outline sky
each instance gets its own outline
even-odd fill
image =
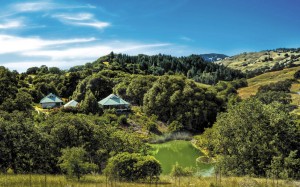
[[[0,0],[0,65],[21,72],[26,71],[29,67],[45,65],[49,67],[55,66],[64,69],[94,61],[98,58],[111,52],[133,55],[142,54],[154,55],[159,53],[177,56],[187,56],[191,54],[218,53],[233,55],[245,52],[251,52],[284,47],[289,48],[300,48],[300,0],[42,0],[38,1],[30,0]]]

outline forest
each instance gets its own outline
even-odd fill
[[[63,174],[80,179],[82,175],[93,172],[103,174],[114,180],[129,181],[158,180],[162,170],[159,162],[149,154],[151,140],[166,133],[187,132],[193,134],[197,146],[207,151],[207,156],[216,161],[215,170],[227,176],[275,177],[282,179],[300,179],[300,132],[299,117],[290,112],[296,107],[291,104],[290,87],[297,80],[299,72],[293,79],[261,86],[257,94],[248,99],[242,100],[238,95],[238,89],[247,86],[246,75],[240,71],[231,69],[222,65],[206,62],[198,54],[185,57],[174,57],[162,54],[151,56],[144,55],[132,56],[112,53],[101,57],[94,62],[64,70],[54,67],[41,66],[28,68],[26,72],[11,71],[4,67],[0,67],[0,172],[7,173],[24,174],[28,173],[43,174]],[[104,110],[97,102],[112,93],[114,93],[132,104],[132,112],[118,115],[114,109]],[[80,103],[80,107],[68,108],[40,109],[39,101],[51,92],[66,102],[73,99]],[[189,172],[177,166],[173,170],[174,175],[185,176]]]

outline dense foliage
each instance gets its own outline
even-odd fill
[[[256,97],[242,102],[237,93],[237,89],[248,85],[243,73],[217,64],[205,62],[200,56],[176,57],[161,54],[152,56],[143,55],[133,56],[112,53],[92,63],[74,67],[67,71],[63,71],[58,68],[45,66],[29,68],[26,73],[19,73],[0,66],[0,171],[5,173],[8,169],[16,173],[48,173],[55,174],[62,173],[79,178],[92,170],[99,173],[105,172],[110,178],[130,181],[143,180],[156,181],[161,171],[160,164],[152,156],[147,156],[149,147],[145,142],[150,141],[153,136],[167,132],[171,134],[186,131],[197,133],[205,131],[203,144],[210,152],[210,156],[221,155],[219,160],[220,166],[226,174],[265,176],[271,174],[278,177],[299,178],[299,126],[285,108],[291,101],[289,93],[292,81],[288,80],[260,87]],[[117,115],[115,110],[105,110],[99,107],[98,101],[114,92],[136,107],[130,114]],[[73,99],[79,102],[79,107],[44,110],[39,107],[40,99],[52,92],[61,97],[65,101]],[[174,176],[191,175],[188,171],[175,165]],[[205,85],[198,82],[209,84]]]
[[[111,179],[117,179],[123,181],[133,181],[142,180],[157,181],[159,176],[162,171],[161,167],[159,163],[154,157],[150,156],[144,156],[140,154],[132,153],[132,154],[125,152],[110,158],[104,172]]]
[[[11,72],[7,69],[1,66],[0,67],[0,104],[2,104],[4,102],[5,98],[9,98],[13,99],[15,96],[17,92],[17,89],[18,81],[16,77],[16,72]]]
[[[290,93],[290,89],[293,82],[295,82],[295,80],[287,79],[288,80],[281,81],[275,82],[277,83],[272,83],[265,85],[259,87],[258,90],[257,94],[254,97],[256,98],[265,104],[269,104],[273,102],[278,102],[286,106],[288,106],[292,101]]]
[[[286,79],[288,80],[281,81],[274,83],[272,83],[262,86],[259,87],[258,92],[265,92],[269,91],[284,92],[289,93],[290,91],[291,86],[294,80]]]
[[[118,130],[117,115],[108,113],[100,117],[90,115],[65,113],[60,112],[49,115],[46,119],[38,115],[35,121],[24,113],[15,111],[12,113],[2,112],[0,116],[0,151],[1,155],[0,159],[0,170],[5,172],[10,168],[16,173],[59,173],[61,168],[57,165],[60,157],[62,156],[62,150],[74,147],[81,147],[85,150],[89,162],[96,164],[99,172],[103,169],[109,157],[122,152],[139,153],[145,154],[148,148],[142,141],[136,133],[119,129]]]
[[[141,106],[143,105],[143,100],[144,96],[152,86],[155,81],[157,80],[157,76],[147,75],[132,75],[124,79],[118,84],[114,87],[114,92],[118,94],[118,95],[134,104]]]
[[[299,150],[300,144],[300,134],[299,125],[295,123],[293,116],[286,112],[279,103],[274,102],[268,106],[259,101],[254,99],[248,99],[236,105],[228,110],[228,112],[219,115],[217,120],[212,129],[207,129],[204,134],[205,141],[200,142],[210,150],[210,154],[215,155],[219,155],[219,166],[227,175],[237,175],[272,176],[286,178],[299,178],[300,158]]]
[[[161,76],[153,85],[151,89],[145,94],[143,104],[144,102],[143,109],[147,114],[153,114],[157,115],[159,119],[167,123],[171,123],[175,120],[183,124],[184,127],[189,130],[200,131],[207,127],[214,122],[218,108],[216,95],[204,88],[199,87],[194,81],[189,80],[184,77],[180,76]]]
[[[62,155],[59,160],[59,165],[63,171],[65,171],[69,177],[77,177],[78,181],[82,175],[85,174],[89,173],[92,171],[97,169],[97,165],[92,163],[89,163],[87,158],[86,157],[86,151],[81,147],[74,147],[70,148],[67,148],[62,150]]]
[[[229,81],[234,79],[239,78],[245,77],[245,75],[238,70],[234,70],[221,65],[209,62],[205,62],[200,55],[191,55],[187,57],[174,57],[167,55],[156,55],[150,56],[146,55],[130,56],[123,54],[114,54],[113,52],[108,55],[100,58],[91,64],[90,62],[84,66],[78,66],[70,69],[71,72],[74,72],[82,70],[91,69],[94,71],[99,71],[107,68],[113,70],[120,70],[132,74],[156,75],[173,74],[181,74],[188,77],[193,79],[198,82],[209,84],[215,84],[220,80],[224,80]]]

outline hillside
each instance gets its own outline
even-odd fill
[[[111,53],[107,56],[101,57],[95,62],[72,68],[68,72],[55,67],[49,67],[45,66],[29,68],[25,73],[20,74],[0,66],[0,135],[1,145],[0,170],[22,173],[30,173],[65,174],[66,166],[60,163],[69,163],[70,155],[81,154],[79,161],[89,164],[90,170],[79,175],[87,174],[93,171],[97,173],[106,173],[113,179],[115,173],[135,173],[135,168],[140,167],[146,177],[135,176],[135,181],[144,181],[147,176],[152,176],[155,169],[157,179],[162,172],[162,162],[153,157],[149,148],[149,143],[158,143],[175,139],[191,140],[190,134],[202,134],[199,139],[195,137],[193,142],[200,148],[205,150],[210,157],[216,158],[220,156],[238,158],[238,161],[234,159],[217,160],[224,167],[224,176],[233,171],[233,175],[245,174],[264,177],[269,170],[264,169],[273,167],[273,158],[280,154],[282,173],[288,171],[287,176],[293,179],[300,179],[297,163],[290,168],[288,161],[300,158],[296,154],[300,147],[299,142],[294,142],[300,135],[297,128],[294,124],[292,115],[282,109],[290,106],[283,103],[264,103],[257,99],[242,101],[237,97],[237,89],[248,85],[243,73],[214,63],[204,61],[201,57],[194,55],[178,58],[165,55],[144,56],[146,55],[132,56]],[[300,70],[300,66],[264,74],[248,80],[250,85],[238,92],[244,98],[256,93],[257,88],[261,85],[292,78],[296,71]],[[119,104],[102,105],[101,100],[113,93],[132,105],[131,109]],[[115,163],[123,164],[128,159],[136,159],[138,163],[151,163],[146,165],[136,165],[127,172],[126,168],[116,168]],[[52,108],[63,104],[59,97],[66,101],[71,99],[77,101],[79,105],[71,108],[67,107]],[[300,99],[296,93],[300,86],[297,82],[292,88],[295,105]],[[40,109],[39,103],[47,96],[49,105],[44,109]],[[280,142],[265,149],[265,142]],[[222,151],[224,147],[233,150],[232,155]],[[187,151],[183,151],[185,159],[193,159]],[[252,162],[251,156],[257,158],[261,162]],[[275,132],[284,135],[279,137],[271,135]],[[130,178],[125,178],[121,181],[133,181],[130,174]],[[198,161],[205,161],[209,157],[205,156]],[[170,163],[173,168],[177,167],[175,163]],[[67,173],[68,177],[75,173]],[[181,169],[187,171],[183,165]],[[116,180],[123,176],[118,175]],[[202,84],[207,82],[212,85]],[[258,155],[256,150],[261,151]]]
[[[292,67],[294,68],[289,68],[282,70],[278,71],[268,72],[258,76],[248,79],[247,78],[248,83],[248,87],[245,87],[238,89],[238,93],[241,98],[244,99],[248,98],[252,95],[255,95],[259,87],[265,85],[276,82],[294,78],[293,76],[296,71],[300,70],[300,67]],[[299,105],[300,101],[300,95],[296,92],[299,92],[300,84],[300,83],[295,83],[292,85],[291,92],[293,102],[291,103],[298,105]]]
[[[216,63],[225,65],[225,66],[245,72],[262,70],[262,72],[264,72],[272,70],[277,70],[283,67],[291,67],[300,64],[300,50],[298,49],[277,49],[275,50],[269,50],[258,52],[240,53],[242,54],[235,55],[216,62]]]
[[[131,56],[124,54],[116,54],[112,52],[108,55],[102,56],[92,63],[88,63],[83,66],[77,66],[70,68],[69,72],[73,72],[80,71],[86,69],[93,69],[93,72],[101,71],[104,68],[112,70],[120,70],[132,74],[154,75],[159,76],[166,74],[171,75],[177,74],[181,74],[198,82],[211,85],[215,84],[220,80],[230,81],[239,78],[244,78],[246,75],[239,70],[235,70],[224,66],[206,61],[201,55],[193,55],[180,57],[176,57],[168,55],[160,54],[151,56],[147,55],[140,54],[136,56]],[[223,55],[215,54],[208,54],[207,58],[212,58],[216,57],[221,58]]]

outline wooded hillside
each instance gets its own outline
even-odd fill
[[[82,174],[92,172],[114,171],[111,169],[105,169],[108,163],[110,168],[117,167],[119,158],[124,158],[124,162],[130,162],[153,163],[153,165],[140,165],[153,173],[143,173],[142,178],[158,177],[161,171],[159,163],[149,156],[149,147],[147,143],[164,134],[169,133],[188,132],[194,134],[204,134],[198,141],[198,145],[209,151],[209,156],[217,158],[226,158],[217,162],[225,174],[265,176],[270,174],[282,178],[299,178],[300,155],[299,146],[300,131],[297,119],[289,113],[298,106],[292,104],[290,94],[292,85],[298,82],[299,77],[295,68],[286,70],[291,72],[291,78],[259,85],[257,93],[249,99],[243,100],[238,96],[238,89],[246,89],[248,85],[245,73],[218,64],[206,62],[198,55],[193,55],[186,57],[174,57],[160,54],[152,56],[143,55],[133,56],[111,53],[94,62],[64,70],[54,67],[43,66],[29,68],[24,74],[9,70],[4,67],[0,67],[0,149],[1,153],[0,162],[0,170],[5,173],[10,170],[16,173],[65,173],[79,178]],[[124,113],[117,109],[105,109],[97,102],[113,93],[132,104],[131,110]],[[75,107],[43,109],[38,102],[50,93],[53,93],[64,101],[75,100],[80,104]],[[252,145],[264,143],[266,140],[273,146],[261,147]],[[122,176],[124,180],[139,179],[137,175],[131,173],[133,178]],[[243,169],[234,164],[238,160],[244,162]],[[72,163],[77,163],[81,170],[72,170]],[[249,139],[242,145],[235,145],[245,137]],[[232,133],[240,134],[239,130],[245,129],[243,137],[236,136]],[[248,158],[259,159],[260,162],[252,161],[245,162]],[[280,174],[274,172],[277,167],[281,167]],[[262,133],[270,135],[261,139]],[[266,130],[264,124],[273,127]],[[281,133],[285,133],[286,140],[281,137]],[[248,130],[255,127],[255,133]],[[279,143],[284,140],[286,147]],[[275,128],[283,124],[285,128]],[[109,176],[118,178],[110,172]],[[271,134],[274,128],[275,136]],[[240,125],[236,132],[233,130]]]

